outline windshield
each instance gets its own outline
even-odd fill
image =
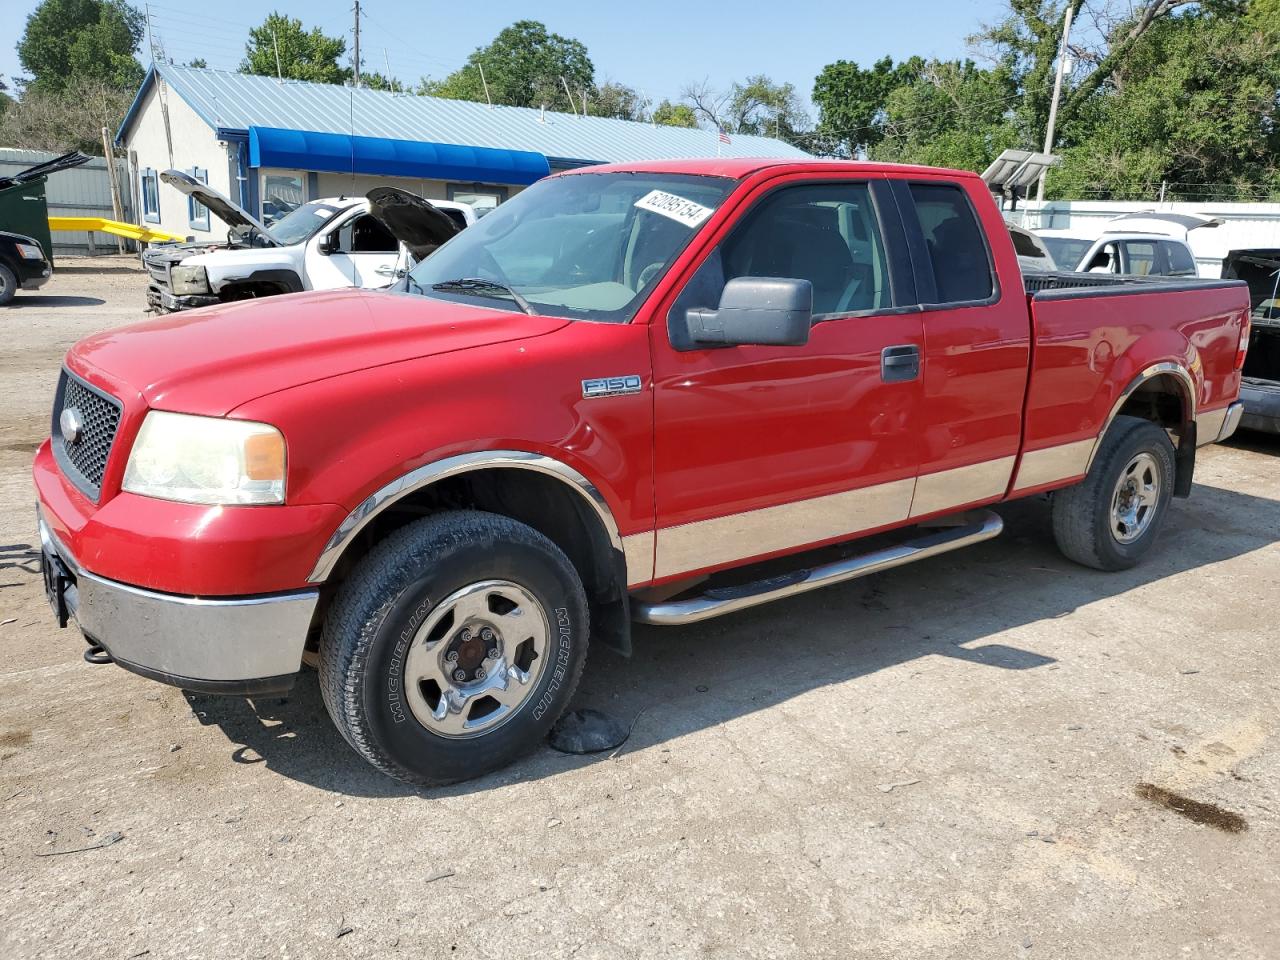
[[[537,183],[456,236],[411,271],[408,287],[413,292],[453,300],[478,296],[511,310],[521,309],[521,299],[533,313],[618,322],[630,320],[656,282],[727,195],[735,182],[719,177],[642,173],[586,173],[552,178]],[[490,281],[463,287],[450,282],[460,280]]]
[[[310,202],[294,209],[270,225],[268,231],[272,239],[284,246],[300,243],[306,240],[328,221],[341,208],[322,202]]]
[[[1093,245],[1093,241],[1073,238],[1040,236],[1041,240],[1048,249],[1054,261],[1061,269],[1074,271],[1089,248]]]

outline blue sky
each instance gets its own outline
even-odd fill
[[[542,20],[553,31],[585,42],[601,79],[611,78],[634,86],[656,101],[676,97],[687,82],[708,79],[718,87],[757,71],[794,83],[806,102],[820,67],[836,59],[851,59],[866,65],[884,55],[963,56],[966,36],[1000,13],[1002,0],[906,0],[897,4],[864,0],[739,0],[730,4],[697,0],[641,0],[638,4],[581,0],[546,2],[499,0],[470,4],[389,0],[362,0],[366,15],[362,29],[362,57],[367,68],[391,73],[410,82],[424,75],[441,77],[462,64],[473,49],[487,42],[503,27],[521,18]],[[211,66],[232,69],[238,64],[249,26],[259,24],[269,10],[276,8],[332,35],[345,34],[350,48],[351,0],[221,0],[217,3],[158,0],[150,5],[155,31],[168,56],[180,62],[203,56]],[[6,21],[20,28],[38,0],[5,0]],[[13,46],[0,50],[0,77],[22,72]]]

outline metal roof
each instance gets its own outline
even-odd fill
[[[505,106],[290,80],[225,71],[158,64],[151,69],[116,138],[122,140],[156,72],[211,126],[218,130],[245,134],[250,126],[268,127],[536,152],[554,160],[595,163],[707,157],[806,157],[806,152],[775,138],[734,134],[729,144],[719,143],[715,130],[692,129]]]

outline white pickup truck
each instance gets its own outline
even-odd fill
[[[296,208],[267,226],[217,190],[178,170],[161,172],[160,179],[202,204],[230,227],[226,242],[165,244],[149,247],[142,256],[148,275],[148,306],[157,312],[166,313],[219,303],[301,291],[348,287],[379,288],[389,286],[447,239],[477,219],[470,205],[447,201],[427,201],[394,187],[377,187],[364,197],[344,197],[313,200]]]
[[[1049,251],[1058,268],[1067,271],[1121,275],[1195,277],[1198,273],[1195,259],[1189,244],[1189,234],[1194,230],[1220,226],[1222,220],[1191,214],[1140,212],[1113,217],[1100,226],[1065,229],[1038,229],[1034,231]]]

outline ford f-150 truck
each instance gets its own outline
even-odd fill
[[[306,662],[317,665],[326,708],[352,748],[381,771],[419,785],[455,781],[499,767],[536,745],[570,701],[590,641],[628,652],[631,622],[684,625],[983,541],[1001,532],[991,504],[1051,492],[1053,532],[1067,557],[1103,571],[1130,567],[1151,550],[1172,498],[1189,495],[1197,447],[1229,436],[1236,427],[1250,303],[1240,281],[1159,281],[1041,272],[1023,278],[999,211],[979,177],[955,171],[849,162],[713,159],[588,168],[542,180],[448,242],[409,273],[400,292],[328,291],[218,306],[93,335],[69,350],[54,402],[51,436],[34,460],[45,585],[59,622],[74,618],[90,644],[87,656],[190,690],[252,695],[286,690]]]

